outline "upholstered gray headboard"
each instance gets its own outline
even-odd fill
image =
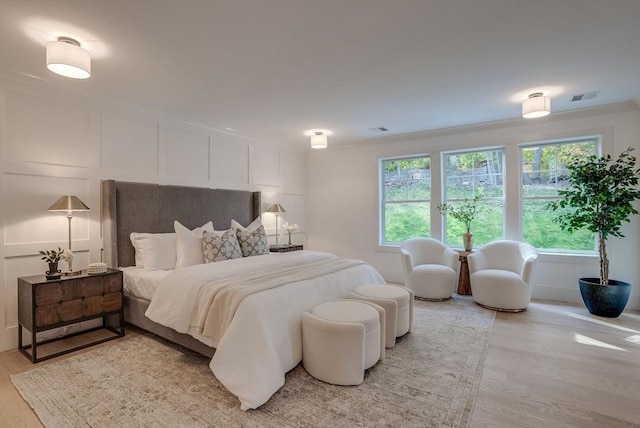
[[[261,211],[261,194],[258,192],[138,183],[103,180],[101,190],[101,202],[103,241],[103,261],[110,267],[122,267],[135,265],[134,249],[130,240],[130,232],[163,233],[174,232],[174,219],[191,229],[212,221],[217,230],[228,229],[232,218],[246,226],[259,216]]]

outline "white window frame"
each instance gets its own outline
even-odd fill
[[[384,164],[388,161],[409,160],[423,158],[428,158],[431,166],[432,164],[432,160],[430,155],[426,153],[419,154],[415,154],[399,156],[385,157],[378,158],[378,215],[379,220],[378,225],[378,248],[392,248],[399,247],[400,243],[392,242],[387,242],[384,240],[385,236],[385,225],[386,227],[385,208],[387,203],[386,199],[385,174]],[[430,193],[430,198],[427,200],[423,200],[393,201],[393,203],[428,203],[431,211],[431,204],[432,198]],[[431,189],[433,189],[433,175],[430,176],[431,184]]]

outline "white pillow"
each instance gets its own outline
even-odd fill
[[[130,234],[130,238],[135,250],[136,266],[148,269],[156,269],[165,270],[174,269],[176,265],[176,233],[161,233],[157,234],[147,233],[138,233],[134,232]]]
[[[137,267],[144,268],[144,265],[142,256],[140,252],[139,247],[134,241],[134,238],[130,236],[130,238],[134,247],[135,253],[135,266]]]
[[[258,227],[262,225],[261,218],[262,217],[258,217],[248,226],[246,228],[236,221],[232,219],[231,222],[231,229],[237,231],[238,228],[245,229],[249,232],[254,232]]]
[[[177,221],[174,221],[174,227],[176,234],[176,262],[175,267],[178,268],[200,264],[204,264],[203,247],[202,235],[205,230],[212,234],[214,230],[213,225],[211,221],[200,227],[190,230]]]

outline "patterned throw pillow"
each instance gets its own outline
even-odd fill
[[[203,253],[205,262],[208,263],[223,261],[242,257],[242,253],[235,232],[231,229],[221,232],[214,231],[213,233],[206,231],[203,232]]]
[[[237,227],[236,229],[238,242],[239,242],[243,257],[269,254],[268,240],[264,226],[261,225],[251,232],[243,227]]]

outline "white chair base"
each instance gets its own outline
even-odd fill
[[[445,301],[451,299],[451,295],[450,297],[440,298],[429,298],[416,296],[415,299],[420,300],[434,302],[438,302]]]
[[[486,305],[479,303],[476,301],[475,303],[482,307],[486,308],[487,309],[496,311],[500,312],[515,313],[526,311],[527,307],[520,309],[506,309],[494,307]]]

